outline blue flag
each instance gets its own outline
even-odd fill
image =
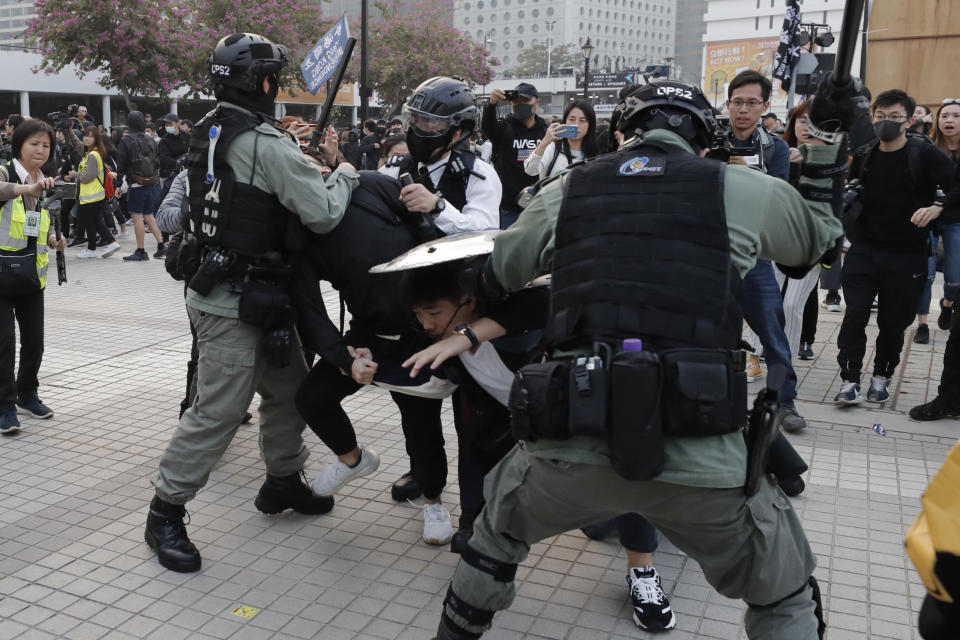
[[[314,95],[333,74],[344,55],[349,35],[346,14],[331,27],[331,28],[307,55],[301,66],[301,72],[308,89]]]

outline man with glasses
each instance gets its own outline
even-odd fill
[[[858,405],[864,400],[859,386],[866,347],[865,327],[869,321],[872,302],[876,297],[878,333],[872,376],[866,398],[867,402],[882,403],[888,399],[890,381],[899,363],[906,328],[911,325],[925,286],[930,253],[929,226],[939,218],[945,206],[960,204],[960,183],[955,184],[955,165],[945,154],[934,146],[905,135],[913,122],[915,100],[900,89],[880,93],[872,105],[872,121],[879,140],[854,156],[850,179],[859,178],[862,185],[862,213],[846,231],[853,241],[844,261],[841,279],[846,308],[838,339],[838,362],[843,383],[834,403],[841,406]],[[938,200],[938,187],[947,194]]]
[[[781,288],[777,281],[772,263],[768,260],[757,260],[756,265],[743,277],[740,301],[745,321],[758,337],[768,365],[781,364],[787,373],[781,392],[784,430],[797,431],[806,427],[805,419],[796,412],[795,404],[797,377],[791,362],[791,351],[785,331],[785,318],[783,313]],[[768,133],[760,123],[763,115],[770,107],[769,99],[772,89],[771,81],[757,71],[745,70],[737,75],[729,84],[727,106],[731,122],[726,144],[733,149],[752,149],[754,153],[748,156],[733,155],[730,164],[747,165],[774,177],[789,181],[789,146],[781,139]],[[756,381],[762,374],[759,357],[756,353],[747,360],[747,381]]]

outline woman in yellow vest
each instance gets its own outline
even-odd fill
[[[78,251],[76,257],[81,259],[97,257],[96,249],[98,234],[104,244],[102,254],[103,259],[108,257],[120,249],[120,245],[115,241],[102,216],[102,209],[105,199],[105,171],[103,158],[106,157],[106,149],[97,126],[89,126],[84,129],[82,139],[85,155],[79,166],[75,177],[80,186],[78,202],[78,226],[84,230],[87,241],[87,247]]]
[[[39,206],[39,198],[43,189],[53,187],[54,180],[43,175],[40,169],[48,160],[55,143],[55,133],[49,125],[40,120],[28,119],[18,125],[14,132],[11,143],[14,160],[0,167],[0,313],[0,433],[11,433],[20,430],[18,413],[39,418],[50,418],[54,413],[38,399],[38,376],[43,350],[44,316],[44,291],[49,260],[48,248],[63,250],[67,246],[64,238],[57,240],[47,211]],[[21,350],[18,373],[14,377],[15,343],[15,319],[19,326]]]

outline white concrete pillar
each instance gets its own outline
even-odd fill
[[[30,109],[29,92],[23,91],[19,93],[20,103],[20,115],[26,117],[30,117]]]
[[[111,108],[111,101],[109,95],[105,95],[101,97],[102,111],[102,124],[108,131],[112,125]]]
[[[170,101],[170,113],[178,114],[178,101],[174,99]]]

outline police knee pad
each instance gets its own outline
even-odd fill
[[[817,620],[817,629],[818,637],[823,640],[826,628],[826,624],[823,616],[823,612],[821,594],[818,583],[815,577],[811,575],[806,583],[798,589],[777,601],[764,605],[758,605],[747,603],[751,608],[758,609],[768,609],[776,607],[782,602],[799,594],[809,586],[812,590],[812,599],[815,605],[814,613]]]
[[[441,631],[446,627],[450,635],[446,636],[452,640],[464,640],[481,637],[479,633],[470,632],[462,628],[446,615],[446,607],[468,622],[468,624],[485,628],[490,625],[495,612],[474,607],[455,594],[451,585],[448,589],[444,604],[445,610],[441,620]],[[444,637],[441,632],[440,638]]]
[[[507,583],[514,581],[518,565],[515,563],[509,563],[500,561],[485,555],[474,549],[468,544],[461,553],[461,559],[470,566],[493,577],[495,581]]]

